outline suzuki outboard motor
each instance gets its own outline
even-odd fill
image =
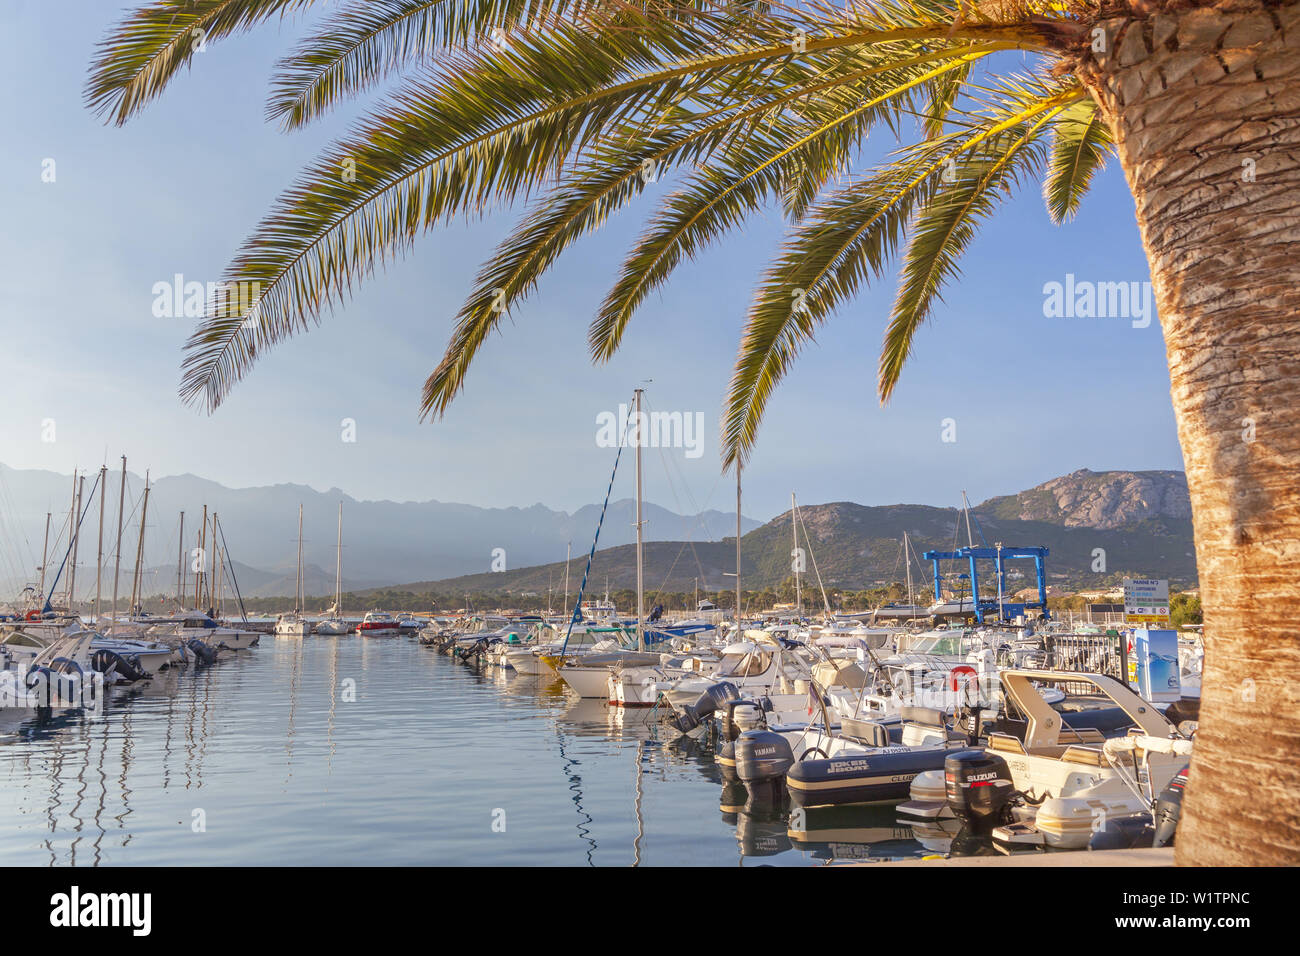
[[[1181,813],[1181,805],[1188,775],[1188,767],[1184,767],[1170,782],[1161,793],[1157,800],[1154,813],[1155,830],[1153,845],[1159,847],[1173,845]]]
[[[708,687],[694,703],[683,707],[680,714],[670,722],[681,733],[688,733],[698,727],[707,720],[717,711],[725,707],[728,701],[737,699],[741,696],[735,685],[729,682],[719,682]]]
[[[216,661],[218,652],[197,638],[191,638],[186,645],[194,655],[197,664],[202,665],[210,665]]]
[[[766,729],[745,731],[735,742],[734,747],[737,775],[749,790],[752,802],[777,804],[786,796],[785,775],[795,762],[791,746],[784,736]]]
[[[946,757],[944,763],[945,788],[948,805],[965,829],[974,835],[989,835],[993,829],[1009,820],[1009,808],[1015,788],[1008,766],[1000,756],[979,749],[956,752]]]

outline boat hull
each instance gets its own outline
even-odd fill
[[[831,806],[904,801],[908,799],[912,781],[923,772],[943,769],[948,750],[936,748],[923,750],[902,750],[869,754],[845,754],[823,759],[808,759],[795,764],[785,776],[793,805],[803,807]]]

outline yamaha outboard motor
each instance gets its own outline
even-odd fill
[[[1155,830],[1153,845],[1159,847],[1173,845],[1181,813],[1181,805],[1188,775],[1188,767],[1184,767],[1170,782],[1161,793],[1157,800],[1154,813]]]
[[[683,707],[680,714],[671,721],[671,725],[684,734],[698,727],[717,711],[725,707],[728,701],[740,698],[739,692],[735,685],[729,682],[720,682],[709,686],[694,703]]]
[[[218,655],[218,651],[197,638],[192,638],[185,644],[194,655],[197,664],[201,666],[212,665],[216,660]]]
[[[1014,785],[1007,763],[999,755],[979,750],[967,750],[946,756],[944,763],[945,787],[948,806],[967,831],[976,836],[989,835],[995,827],[1009,821],[1011,801],[1014,793]]]
[[[766,729],[745,731],[734,743],[737,776],[749,789],[752,803],[778,805],[786,796],[785,775],[795,762],[791,746],[784,736]]]

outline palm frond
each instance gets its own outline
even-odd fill
[[[1053,221],[1059,224],[1073,217],[1094,176],[1103,166],[1113,146],[1109,129],[1092,99],[1085,99],[1071,105],[1052,122],[1052,145],[1049,163],[1043,185],[1044,199]]]
[[[597,0],[357,0],[339,10],[278,64],[267,111],[268,118],[281,118],[286,129],[299,128],[331,109],[340,101],[368,89],[398,71],[414,69],[440,51],[483,37],[498,43],[517,25],[582,11]]]
[[[677,265],[742,222],[768,198],[779,196],[791,175],[806,180],[805,195],[819,189],[876,121],[891,118],[891,111],[906,104],[908,94],[981,54],[969,54],[953,59],[949,53],[939,67],[891,70],[875,75],[848,90],[852,106],[828,99],[810,125],[778,120],[770,130],[747,141],[739,155],[717,158],[685,188],[670,197],[651,221],[650,227],[626,260],[620,278],[603,303],[588,333],[592,354],[597,360],[609,359],[617,349],[632,314],[653,289],[664,283]],[[794,207],[802,211],[807,201],[796,196]]]
[[[1002,155],[1007,131],[1060,108],[1063,102],[1041,88],[1037,96],[1018,90],[1023,101],[1016,110],[1000,109],[961,124],[958,131],[928,140],[877,170],[865,181],[853,183],[814,205],[767,273],[748,318],[726,402],[723,425],[724,464],[742,463],[753,447],[768,398],[805,343],[839,305],[856,295],[863,285],[883,275],[908,230],[909,220],[950,207],[940,199],[946,178],[963,183],[959,171]]]
[[[169,82],[214,40],[250,29],[277,15],[283,16],[312,4],[315,0],[157,0],[127,16],[109,35],[99,42],[84,95],[91,110],[118,125],[122,125],[134,114],[160,94]]]
[[[215,408],[264,348],[318,321],[322,308],[342,303],[354,282],[366,276],[389,255],[406,251],[419,233],[460,212],[482,211],[490,202],[512,200],[555,178],[568,160],[599,141],[602,132],[635,119],[651,129],[674,104],[725,102],[737,88],[785,87],[814,71],[844,62],[846,48],[881,46],[899,42],[888,31],[835,29],[807,45],[817,51],[792,58],[786,23],[752,16],[743,25],[717,18],[638,21],[629,15],[601,32],[585,24],[557,24],[523,42],[456,51],[441,59],[431,77],[409,83],[317,163],[283,196],[226,273],[228,281],[257,287],[256,322],[231,323],[224,315],[200,325],[188,344],[181,395]]]
[[[880,361],[878,387],[882,403],[888,401],[910,352],[915,333],[928,316],[943,284],[960,275],[957,262],[972,240],[979,222],[990,215],[1026,174],[1041,166],[1044,159],[1039,142],[1047,123],[1065,107],[1056,104],[1037,114],[1027,108],[1019,121],[1002,129],[989,143],[988,156],[968,157],[958,168],[953,187],[940,192],[919,217],[912,230],[890,322],[885,334]],[[1053,98],[1058,102],[1085,95],[1080,91]]]

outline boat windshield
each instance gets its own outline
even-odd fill
[[[754,652],[727,654],[723,655],[717,675],[721,677],[744,677],[761,675],[769,669],[771,661],[771,653]]]

